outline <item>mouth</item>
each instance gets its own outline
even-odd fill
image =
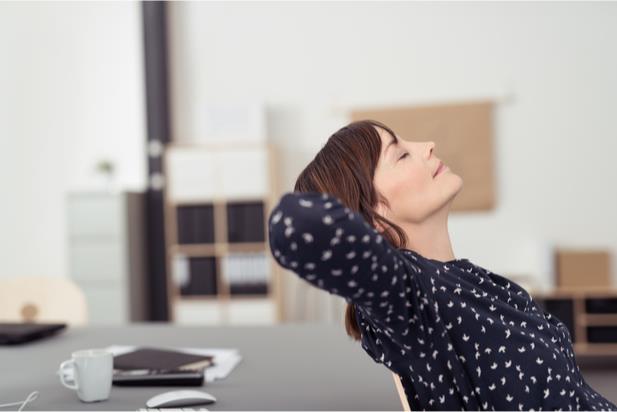
[[[435,177],[445,169],[448,167],[444,165],[443,162],[440,161],[439,165],[433,176],[434,177]]]

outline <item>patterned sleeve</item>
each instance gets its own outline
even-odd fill
[[[368,313],[384,318],[395,312],[401,321],[411,316],[409,307],[413,305],[405,298],[410,295],[414,277],[407,274],[400,252],[391,245],[359,214],[344,206],[339,199],[330,195],[314,192],[302,193],[295,192],[285,194],[269,216],[269,240],[271,251],[277,262],[313,285],[330,293],[341,296],[349,303],[354,303],[367,309]]]

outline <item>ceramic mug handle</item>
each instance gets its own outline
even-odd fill
[[[61,363],[60,367],[59,368],[60,379],[62,384],[66,387],[73,390],[77,390],[78,386],[75,380],[71,382],[65,380],[65,369],[70,366],[70,367],[74,368],[75,364],[73,359],[69,359]]]

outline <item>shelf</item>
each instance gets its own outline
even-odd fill
[[[557,298],[577,298],[579,299],[589,297],[596,298],[613,297],[617,296],[617,288],[605,288],[589,288],[583,289],[579,288],[573,289],[566,289],[562,288],[549,291],[530,293],[533,299],[538,298],[538,299]]]
[[[208,302],[212,302],[212,301],[224,303],[225,302],[233,302],[270,300],[274,297],[271,293],[259,295],[258,294],[252,295],[241,294],[235,295],[225,295],[221,294],[217,295],[181,295],[178,297],[178,301],[188,301],[197,302],[201,301]]]
[[[617,343],[605,344],[607,343],[576,343],[572,345],[574,346],[575,356],[581,355],[588,356],[590,355],[595,356],[617,356]]]
[[[263,300],[270,299],[274,296],[270,293],[261,295],[255,294],[256,295],[245,294],[233,294],[228,296],[227,298],[232,301],[248,301]]]
[[[267,242],[247,242],[245,243],[229,243],[225,244],[229,251],[230,252],[267,252]]]
[[[617,327],[617,314],[591,314],[587,313],[579,315],[579,324],[583,326],[613,326]]]
[[[189,256],[216,256],[225,255],[229,253],[258,252],[267,252],[267,244],[264,242],[249,242],[245,243],[222,243],[210,244],[172,245],[170,247],[170,252],[173,254],[179,254]]]
[[[172,320],[219,324],[240,323],[244,321],[274,323],[283,320],[280,271],[269,253],[267,222],[268,212],[276,200],[274,153],[270,144],[240,147],[197,145],[168,145],[163,156],[167,184],[164,191],[168,274],[171,278],[168,301],[172,307]],[[207,312],[201,318],[200,311]]]
[[[217,302],[222,300],[222,297],[219,295],[181,295],[178,297],[178,301],[190,301],[195,302],[202,301]]]
[[[170,245],[170,252],[173,254],[185,255],[190,257],[205,256],[214,256],[218,255],[217,250],[217,245],[211,244],[195,244],[191,245]]]
[[[567,290],[561,289],[532,296],[539,306],[559,319],[565,324],[569,331],[572,339],[574,351],[577,356],[604,356],[617,357],[617,289],[612,288]]]
[[[248,196],[237,196],[229,197],[212,196],[178,200],[170,199],[168,200],[168,204],[174,207],[193,206],[198,206],[206,204],[219,205],[224,205],[230,203],[249,203],[261,201],[265,199],[262,197],[252,195]]]

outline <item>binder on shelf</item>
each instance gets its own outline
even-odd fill
[[[216,257],[189,257],[178,255],[174,258],[173,273],[174,284],[179,288],[180,294],[184,296],[197,295],[217,295],[218,291],[216,267]]]
[[[255,252],[253,253],[233,253],[224,257],[222,264],[222,276],[229,285],[230,294],[252,294],[259,295],[268,294],[269,282],[269,267],[267,257],[264,252]]]
[[[214,243],[214,208],[212,204],[205,204],[201,205],[179,206],[176,208],[177,218],[177,236],[179,244],[193,244]]]
[[[227,211],[227,232],[228,242],[232,243],[245,242],[265,242],[264,204],[261,200],[257,202],[239,202],[229,203],[226,205]]]

